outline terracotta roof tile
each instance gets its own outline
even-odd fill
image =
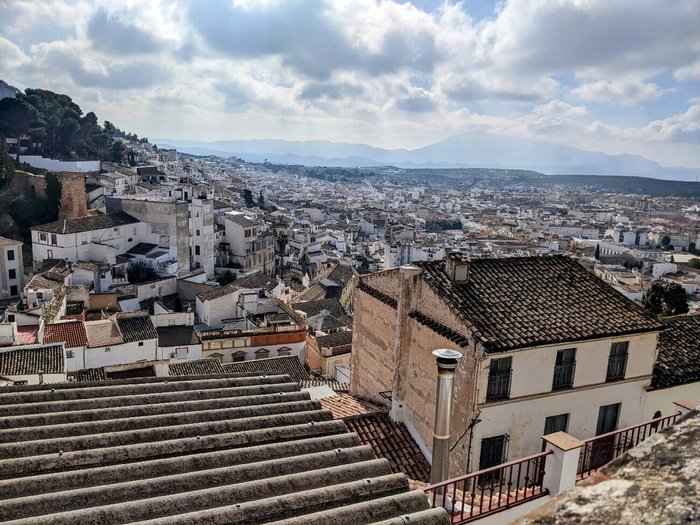
[[[420,481],[428,481],[430,476],[430,465],[423,455],[417,444],[410,435],[405,425],[391,420],[388,413],[379,413],[343,419],[350,430],[357,433],[363,443],[371,445],[378,457],[386,458],[389,462],[393,472],[406,474],[409,478]]]
[[[661,330],[662,324],[646,316],[640,307],[617,292],[572,259],[560,256],[542,257],[519,257],[484,259],[475,259],[464,263],[469,265],[467,282],[454,282],[443,271],[444,261],[415,263],[423,270],[423,281],[443,298],[447,307],[461,317],[487,352],[496,352],[546,344],[550,344]],[[392,297],[361,280],[358,288],[395,307],[398,292]]]
[[[320,398],[321,406],[325,409],[330,410],[334,419],[342,419],[387,411],[384,407],[379,407],[370,403],[363,401],[348,394],[342,393],[338,395]]]
[[[663,388],[700,381],[700,314],[695,315],[667,318],[662,321],[668,328],[659,335],[658,346],[658,356],[653,371],[651,388]]]
[[[202,358],[204,359],[191,360],[176,362],[171,362],[169,365],[169,375],[174,376],[204,375],[213,374],[222,374],[226,373],[222,365],[218,359],[210,358]]]
[[[53,344],[49,345],[37,345],[23,348],[19,347],[9,347],[13,350],[0,349],[0,376],[11,375],[34,375],[40,372],[48,374],[60,374],[66,371],[64,346],[61,344]]]
[[[134,342],[154,339],[158,339],[158,333],[152,323],[149,315],[144,312],[137,312],[133,313],[117,314],[117,323],[124,339],[124,342]]]
[[[88,346],[87,336],[84,325],[82,321],[65,322],[49,324],[45,326],[44,337],[44,343],[65,343],[66,348],[84,347]]]
[[[111,320],[106,320],[86,321],[84,324],[89,347],[99,347],[123,344],[124,340],[115,323]]]
[[[136,223],[140,221],[124,212],[118,212],[114,214],[104,214],[80,217],[76,218],[59,220],[51,223],[34,226],[30,230],[62,234],[69,234],[111,228]]]
[[[229,363],[223,364],[224,370],[228,373],[278,374],[287,374],[295,381],[302,381],[308,379],[308,373],[297,356],[285,356]]]

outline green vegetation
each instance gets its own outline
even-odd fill
[[[138,262],[131,264],[127,271],[127,279],[130,284],[134,284],[158,280],[158,275],[154,269],[142,262]]]
[[[225,272],[219,275],[216,279],[220,286],[225,286],[236,280],[236,274],[230,270],[226,270]]]
[[[669,283],[655,282],[647,289],[642,298],[642,304],[647,314],[655,317],[680,315],[688,312],[689,308],[687,302],[687,294],[684,288],[680,285],[676,283]]]
[[[698,258],[691,258],[688,262],[688,266],[692,267],[690,268],[700,269],[700,259]]]
[[[54,158],[73,160],[97,159],[121,162],[125,159],[125,148],[122,142],[114,139],[119,138],[143,142],[148,139],[139,139],[135,134],[126,134],[108,122],[104,122],[104,127],[100,126],[96,115],[92,112],[83,115],[82,109],[68,96],[41,89],[28,89],[23,93],[19,93],[16,98],[7,98],[0,100],[0,137],[4,138],[29,137],[29,153]]]
[[[427,220],[425,228],[427,232],[439,232],[447,230],[462,230],[462,225],[461,221],[457,220]]]

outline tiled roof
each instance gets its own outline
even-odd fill
[[[63,283],[47,278],[40,274],[35,274],[26,285],[27,289],[40,290],[50,290],[55,293],[63,287]]]
[[[266,374],[287,374],[295,381],[303,381],[309,378],[308,373],[297,356],[285,356],[283,357],[277,357],[236,362],[223,364],[224,370],[228,373],[243,373]]]
[[[387,412],[343,419],[350,430],[357,433],[363,443],[371,446],[378,457],[386,458],[389,462],[393,473],[405,473],[409,478],[419,481],[429,481],[430,475],[430,465],[409,433],[405,425],[391,420]]]
[[[423,278],[445,301],[452,310],[465,320],[489,353],[545,344],[551,344],[660,330],[662,324],[646,316],[638,305],[624,297],[570,258],[559,256],[519,257],[470,260],[467,283],[454,283],[443,271],[443,261],[416,263],[424,270]]]
[[[122,334],[125,342],[135,342],[153,339],[158,339],[158,333],[154,327],[148,314],[144,312],[137,312],[135,313],[125,313],[117,315],[117,323]]]
[[[255,289],[262,288],[270,290],[274,289],[277,284],[276,279],[268,276],[261,272],[255,272],[238,279],[224,286],[215,286],[197,294],[198,298],[202,301],[206,301],[216,299],[235,292],[241,289]]]
[[[341,392],[348,393],[350,389],[350,384],[346,382],[338,382],[333,380],[319,379],[308,379],[299,381],[302,389],[314,388],[319,387],[329,387],[334,391],[339,393]]]
[[[409,314],[409,316],[430,329],[449,340],[463,347],[468,346],[468,339],[454,330],[420,312],[416,311]]]
[[[151,521],[161,523],[225,523],[231,525],[270,523],[331,523],[340,525],[401,523],[447,525],[449,521],[444,509],[429,510],[423,491],[409,491],[409,480],[402,474],[394,474],[385,459],[375,459],[372,447],[362,444],[356,436],[296,384],[283,376],[239,377],[218,376],[123,379],[94,383],[72,383],[0,388],[0,441],[2,449],[0,491],[2,520],[29,523],[127,523]]]
[[[116,325],[113,321],[107,319],[105,320],[86,321],[84,325],[87,337],[89,347],[99,347],[123,344],[124,340]]]
[[[49,345],[35,345],[28,347],[9,347],[13,350],[0,350],[0,376],[13,375],[34,375],[40,372],[47,374],[59,374],[65,372],[65,364],[64,347],[60,344],[53,344]]]
[[[44,343],[59,343],[64,342],[66,348],[83,347],[88,345],[87,335],[82,321],[71,321],[45,325],[44,338]]]
[[[259,222],[253,219],[248,218],[243,214],[226,214],[225,216],[226,220],[228,220],[236,224],[244,227],[248,227],[259,226],[260,224]]]
[[[300,311],[305,313],[307,317],[312,317],[319,314],[321,311],[326,310],[332,315],[338,319],[348,324],[351,322],[351,318],[347,314],[338,299],[339,298],[333,298],[314,301],[300,302],[292,304],[292,309]]]
[[[335,329],[344,328],[347,323],[335,317],[327,311],[323,311],[317,315],[306,317],[306,325],[317,331],[328,332]]]
[[[127,253],[134,255],[146,255],[158,246],[156,244],[140,242],[131,248]]]
[[[131,224],[138,223],[139,220],[121,211],[114,214],[104,214],[87,216],[69,219],[63,219],[50,223],[31,227],[31,230],[45,232],[61,234],[70,234],[116,227]]]
[[[660,333],[658,343],[658,356],[653,371],[651,388],[665,388],[700,381],[700,314],[696,315],[667,318],[663,320],[668,329]]]
[[[169,326],[167,327],[158,327],[157,330],[159,347],[169,347],[193,345],[201,344],[192,326]]]
[[[340,331],[335,333],[323,336],[317,337],[317,342],[320,348],[334,348],[346,345],[352,345],[352,331]]]
[[[174,376],[204,375],[215,374],[224,374],[225,370],[218,359],[210,358],[205,358],[203,359],[182,361],[169,363],[169,375]]]
[[[320,401],[323,408],[331,411],[334,419],[342,419],[381,412],[386,412],[385,408],[374,405],[354,397],[348,394],[343,393],[336,396],[322,397]]]
[[[71,378],[78,382],[95,381],[103,381],[107,379],[104,367],[97,368],[81,369],[80,370],[69,372],[67,374],[68,378]]]
[[[378,300],[393,308],[397,308],[397,301],[395,298],[368,285],[364,281],[360,281],[357,288]]]
[[[328,275],[328,279],[332,280],[338,283],[343,287],[347,285],[351,280],[353,276],[357,274],[353,269],[353,268],[347,265],[339,264]]]
[[[22,241],[7,238],[3,237],[0,236],[0,246],[11,246],[20,245],[20,246],[23,244]]]

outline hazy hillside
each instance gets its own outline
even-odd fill
[[[154,139],[155,144],[175,147],[182,151],[198,154],[233,155],[251,162],[262,162],[266,160],[277,163],[343,167],[390,165],[406,168],[490,167],[495,168],[532,170],[548,174],[616,175],[651,177],[666,179],[694,181],[700,174],[699,169],[662,167],[656,162],[634,155],[610,155],[537,140],[482,133],[472,133],[451,137],[423,148],[413,150],[399,149],[389,150],[365,145],[319,141],[252,140],[207,142],[164,139]]]

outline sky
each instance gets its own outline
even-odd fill
[[[367,144],[388,148],[419,148],[460,133],[483,132],[539,139],[612,154],[638,154],[667,166],[700,167],[700,0],[473,0],[455,1],[197,0],[0,0],[0,78],[19,88],[42,88],[70,95],[84,110],[140,136],[210,141],[244,139],[326,140]]]

